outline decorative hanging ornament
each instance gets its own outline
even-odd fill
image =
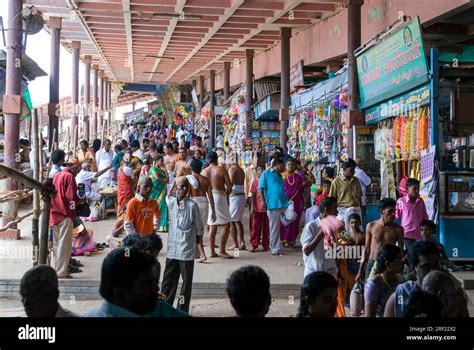
[[[340,107],[340,95],[338,94],[337,93],[333,100],[333,104],[335,109],[339,109]]]
[[[340,107],[347,107],[348,105],[348,92],[346,88],[345,90],[343,90],[339,97],[339,103]]]

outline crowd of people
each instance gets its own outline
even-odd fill
[[[79,151],[68,155],[62,150],[52,151],[50,176],[57,193],[51,208],[52,269],[42,266],[28,271],[22,281],[22,296],[27,314],[52,316],[71,315],[57,304],[57,278],[71,278],[70,273],[80,271],[72,255],[90,254],[104,246],[95,244],[92,231],[85,228],[83,220],[92,218],[91,209],[108,203],[100,193],[106,187],[116,187],[118,205],[117,218],[105,245],[112,249],[103,262],[100,293],[104,300],[100,308],[90,311],[87,316],[127,316],[180,317],[189,314],[195,262],[202,263],[211,258],[233,259],[236,251],[247,250],[246,241],[250,242],[249,252],[266,252],[277,260],[286,252],[283,248],[301,250],[304,263],[299,316],[326,317],[345,317],[351,292],[360,295],[350,307],[352,315],[414,317],[422,315],[456,317],[468,316],[468,300],[461,286],[448,270],[451,264],[441,244],[435,241],[436,224],[429,220],[423,200],[419,195],[419,180],[409,179],[400,199],[380,199],[380,218],[364,225],[365,188],[370,185],[370,178],[364,173],[362,160],[346,159],[339,164],[340,172],[328,165],[319,173],[317,167],[289,156],[278,146],[270,156],[263,154],[261,143],[255,142],[249,164],[243,164],[239,154],[226,147],[223,136],[216,148],[210,148],[208,133],[199,135],[173,124],[165,126],[162,119],[155,119],[145,125],[137,124],[122,125],[121,140],[112,148],[111,140],[94,140],[91,148],[86,140],[81,141]],[[258,266],[246,266],[232,273],[227,282],[227,293],[237,316],[264,316],[269,310],[271,301],[269,276]],[[160,235],[167,232],[166,258],[160,294],[158,287],[161,270],[158,255],[163,246]],[[46,276],[44,290],[32,284],[42,272]],[[309,190],[319,176],[321,185],[315,198]],[[45,298],[44,307],[33,305],[39,299],[30,297],[32,291]],[[364,251],[360,256],[333,254],[342,247],[345,252]],[[249,211],[249,240],[243,222],[245,209]],[[209,238],[207,255],[203,240],[206,230]],[[183,282],[177,298],[177,290],[180,276]],[[227,249],[229,235],[233,245]],[[220,226],[219,244],[215,246]]]

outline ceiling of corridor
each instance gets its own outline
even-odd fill
[[[85,0],[27,0],[24,5],[34,4],[45,16],[58,16],[63,18],[61,35],[63,46],[70,47],[70,41],[82,41],[81,55],[92,55],[94,60],[110,79],[123,82],[189,83],[201,74],[207,75],[210,69],[221,70],[225,61],[235,64],[245,57],[245,49],[264,50],[276,44],[279,40],[279,31],[280,27],[304,28],[340,9],[346,1],[327,1],[217,0],[104,0],[99,1]]]

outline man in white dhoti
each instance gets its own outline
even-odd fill
[[[209,152],[208,158],[209,166],[203,171],[202,175],[208,179],[211,185],[216,217],[213,221],[211,212],[209,212],[207,223],[210,227],[209,231],[210,249],[210,257],[218,257],[231,258],[233,257],[226,252],[226,245],[229,233],[230,214],[229,209],[229,197],[228,197],[232,190],[232,184],[229,176],[225,168],[217,165],[218,159],[217,153],[213,152]],[[219,253],[216,255],[215,248],[215,239],[217,231],[217,226],[222,226],[219,249]]]
[[[193,159],[190,163],[192,174],[186,176],[190,184],[190,198],[198,204],[201,219],[203,223],[207,223],[209,212],[209,207],[211,210],[211,221],[215,222],[216,218],[212,191],[210,183],[208,179],[200,174],[202,169],[202,162],[198,159]],[[202,239],[198,246],[200,256],[197,261],[199,263],[203,262],[207,260]]]
[[[244,237],[244,228],[242,223],[242,219],[246,201],[245,192],[244,190],[245,174],[243,170],[238,163],[238,154],[234,153],[231,158],[231,166],[229,170],[229,174],[232,184],[232,192],[230,195],[230,202],[229,206],[231,217],[231,225],[230,230],[234,245],[234,249],[246,250],[246,247]]]

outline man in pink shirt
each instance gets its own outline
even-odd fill
[[[421,221],[429,219],[423,199],[419,197],[420,183],[418,180],[411,178],[407,180],[406,186],[407,190],[407,195],[397,200],[396,213],[396,218],[401,219],[401,223],[400,223],[404,230],[404,244],[407,250],[410,250],[413,243],[417,240],[422,239],[419,226]]]

